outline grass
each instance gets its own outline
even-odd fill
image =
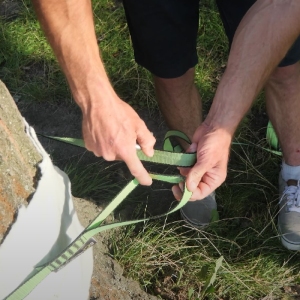
[[[120,188],[120,184],[117,184],[113,178],[114,174],[111,170],[110,172],[111,167],[106,164],[102,159],[100,162],[92,163],[86,165],[70,163],[63,169],[68,175],[72,184],[72,194],[78,197],[83,197],[87,199],[92,199],[96,201],[105,197],[111,199],[119,188]]]
[[[128,275],[139,280],[148,292],[160,295],[164,299],[244,299],[289,299],[284,287],[295,285],[299,283],[299,254],[286,251],[280,244],[276,227],[276,206],[277,200],[276,179],[278,171],[279,158],[257,146],[235,146],[232,153],[229,174],[227,181],[217,192],[220,215],[220,221],[203,230],[194,230],[180,220],[175,221],[165,220],[148,222],[137,233],[134,227],[129,227],[114,242],[114,255],[125,267]],[[224,257],[224,261],[219,269],[212,289],[203,290],[205,284],[210,278],[216,262],[220,257]],[[264,141],[258,141],[259,145],[264,146]],[[122,247],[123,242],[127,247]]]
[[[126,275],[138,280],[146,291],[163,299],[293,299],[293,288],[300,283],[299,253],[289,252],[281,246],[276,228],[277,180],[280,158],[262,148],[268,147],[265,140],[266,119],[264,104],[264,96],[262,93],[236,133],[235,141],[239,143],[232,147],[227,180],[217,191],[218,207],[221,219],[204,230],[194,230],[181,221],[178,215],[174,214],[165,219],[149,221],[139,226],[130,226],[118,231],[118,235],[112,235],[112,254],[124,267]],[[0,78],[5,82],[12,94],[31,104],[38,101],[63,102],[71,103],[73,100],[63,75],[40,29],[28,0],[17,1],[19,9],[17,15],[2,16],[0,31]],[[97,38],[100,44],[107,71],[118,94],[135,108],[150,108],[153,112],[157,109],[151,77],[148,72],[135,64],[128,31],[122,6],[110,0],[98,0],[93,2]],[[204,0],[201,7],[201,18],[198,39],[199,64],[197,65],[195,81],[202,95],[204,106],[204,113],[207,113],[218,82],[226,64],[227,50],[227,41],[217,12],[211,0]],[[98,201],[98,195],[112,197],[112,193],[107,192],[111,188],[115,194],[125,184],[127,177],[123,167],[107,168],[107,164],[95,164],[83,166],[75,162],[65,168],[72,181],[74,195]],[[123,208],[130,207],[132,217],[159,213],[161,203],[171,198],[170,186],[157,184],[150,188],[141,188],[125,201]],[[223,256],[223,260],[216,269],[216,262]]]

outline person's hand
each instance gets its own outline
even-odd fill
[[[232,137],[226,130],[219,128],[212,131],[204,122],[196,131],[192,139],[192,143],[187,152],[197,152],[197,163],[191,168],[179,168],[181,175],[186,176],[187,189],[193,193],[193,194],[190,200],[199,200],[205,198],[224,182],[227,174],[227,168],[230,146]],[[177,186],[173,186],[172,190],[174,195],[177,200],[181,199],[183,187],[183,183],[181,183]]]
[[[132,175],[137,178],[140,184],[147,185],[151,185],[152,180],[148,173],[143,166],[136,153],[136,143],[138,143],[145,154],[151,157],[154,153],[155,138],[135,111],[126,103],[114,95],[111,101],[101,102],[96,101],[91,103],[88,108],[82,109],[83,113],[83,121],[82,125],[85,144],[86,148],[91,151],[97,156],[102,156],[106,161],[119,160],[123,160],[127,165]]]

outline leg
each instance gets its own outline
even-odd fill
[[[177,78],[167,79],[155,76],[154,75],[154,80],[157,98],[160,109],[163,114],[170,129],[183,131],[191,139],[196,129],[202,123],[202,105],[199,93],[194,83],[194,68],[190,68],[185,74]],[[189,223],[198,227],[209,224],[212,219],[217,216],[217,205],[215,199],[215,194],[213,193],[204,199],[192,202],[188,202],[181,210],[182,217]],[[180,141],[185,150],[188,146],[185,142]]]
[[[266,98],[267,108],[269,116],[278,136],[283,153],[283,163],[281,172],[279,178],[279,185],[281,197],[279,202],[278,229],[281,236],[282,243],[287,249],[294,250],[300,250],[300,199],[298,195],[300,188],[300,133],[299,135],[300,121],[299,117],[300,109],[300,63],[295,63],[291,65],[283,67],[278,67],[271,76],[265,88],[266,92]]]
[[[177,78],[167,79],[154,76],[156,95],[160,109],[170,129],[184,132],[191,140],[196,128],[202,123],[202,105],[199,93],[194,83],[194,68],[190,68],[185,74]],[[181,141],[183,147],[187,149],[187,144]]]
[[[192,0],[188,1],[182,0],[143,0],[138,1],[134,0],[123,0],[126,15],[134,49],[136,62],[147,69],[153,74],[157,97],[159,106],[165,118],[167,123],[171,129],[177,129],[187,134],[190,139],[202,120],[202,108],[200,97],[194,83],[194,67],[198,61],[196,48],[199,20],[199,0]],[[190,202],[181,210],[182,216],[189,222],[198,226],[208,224],[211,218],[211,211],[216,208],[216,203],[213,195],[200,201]],[[189,146],[180,141],[185,149]]]
[[[300,166],[300,136],[299,132],[300,126],[300,120],[299,116],[300,110],[300,64],[297,63],[292,65],[284,67],[279,67],[274,71],[266,85],[265,89],[267,110],[271,121],[275,129],[278,136],[283,153],[285,163],[292,166]]]

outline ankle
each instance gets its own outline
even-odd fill
[[[299,180],[300,178],[300,165],[298,166],[293,166],[289,165],[284,162],[282,164],[282,177],[286,182],[290,180]]]

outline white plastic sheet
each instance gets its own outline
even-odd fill
[[[15,289],[33,270],[35,266],[42,265],[58,255],[69,244],[76,238],[83,229],[79,221],[73,205],[70,187],[70,182],[66,174],[53,165],[48,155],[39,142],[33,129],[25,122],[26,131],[36,148],[42,155],[43,159],[39,166],[41,175],[36,191],[28,207],[20,207],[17,219],[0,248],[0,299],[2,299]],[[43,300],[52,299],[64,299],[81,300],[88,299],[93,266],[93,260],[92,249],[89,249],[66,266],[57,273],[53,272],[32,291],[25,299]]]

